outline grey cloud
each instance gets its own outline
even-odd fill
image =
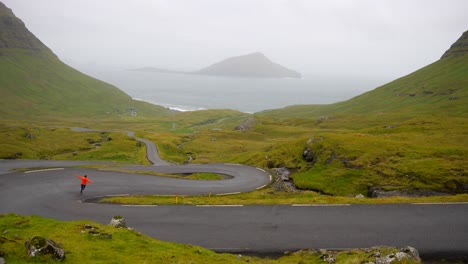
[[[199,1],[181,0],[154,1],[150,0],[3,0],[26,24],[28,28],[56,52],[61,57],[80,63],[92,62],[98,64],[115,66],[124,68],[146,66],[165,67],[175,69],[197,69],[227,57],[258,51],[262,52],[275,61],[302,72],[335,75],[359,75],[395,78],[435,61],[468,27],[468,1],[462,0],[389,0],[381,1],[367,0],[355,1],[333,0],[314,1],[300,0],[283,1],[277,0],[240,0],[236,1],[204,0]]]

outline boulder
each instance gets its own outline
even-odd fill
[[[411,257],[407,254],[403,252],[397,252],[395,255],[395,256],[398,261],[407,260],[411,259]]]
[[[308,139],[304,147],[302,154],[302,158],[312,166],[318,161],[318,158],[322,151],[320,151],[320,145],[318,145],[318,141],[322,140],[323,138],[324,137],[315,138],[313,135],[312,137]]]
[[[124,218],[121,216],[114,216],[111,220],[110,225],[114,226],[116,228],[127,228],[126,222]]]
[[[61,261],[65,259],[65,252],[57,243],[50,239],[45,238],[40,236],[36,236],[31,238],[24,244],[27,249],[29,257],[35,257],[39,255],[51,255],[56,261]]]
[[[410,258],[417,260],[421,260],[420,259],[419,253],[417,249],[409,246],[407,246],[405,247],[400,249],[400,253],[401,252],[405,253],[410,256]]]
[[[317,160],[317,158],[314,152],[307,146],[306,146],[303,151],[302,156],[305,161],[311,163],[311,164],[315,164]]]
[[[321,255],[320,258],[327,263],[331,264],[335,262],[336,262],[336,255],[335,257],[336,252],[332,251],[328,251],[324,249],[320,249],[319,251]]]
[[[4,258],[0,257],[0,264],[6,264],[6,260],[5,262]]]
[[[377,258],[376,259],[375,264],[391,264],[395,259],[395,254],[390,254],[388,255],[383,257]]]
[[[387,255],[383,257],[377,257],[375,263],[376,264],[389,264],[394,262],[394,261],[398,263],[404,261],[414,262],[418,263],[422,260],[420,260],[418,251],[415,248],[407,246],[399,250],[399,252],[394,253]]]

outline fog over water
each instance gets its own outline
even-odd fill
[[[264,110],[280,108],[291,105],[304,104],[326,104],[345,100],[374,88],[384,82],[380,80],[372,80],[319,76],[308,75],[300,79],[256,79],[219,77],[196,75],[173,74],[150,72],[143,72],[113,69],[83,68],[81,71],[112,84],[124,91],[135,99],[141,100],[182,111],[209,109],[232,109],[252,113]]]

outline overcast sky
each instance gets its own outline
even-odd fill
[[[319,1],[301,0],[142,0],[0,0],[25,22],[26,26],[61,58],[75,64],[94,64],[126,68],[150,66],[180,70],[196,70],[228,57],[260,51],[275,62],[306,74],[319,74],[353,76],[366,76],[370,78],[395,78],[400,77],[439,59],[443,52],[468,29],[468,1],[464,0],[323,0]]]

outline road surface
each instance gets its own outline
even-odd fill
[[[171,165],[157,157],[157,149],[148,141],[137,138],[148,146],[148,156],[154,166],[130,166],[126,169],[167,173],[212,172],[225,175],[227,179],[215,181],[199,181],[79,168],[73,168],[78,165],[95,164],[97,162],[74,161],[0,160],[0,213],[14,213],[26,215],[38,215],[63,220],[87,219],[107,224],[114,215],[123,215],[129,226],[158,239],[202,246],[221,252],[238,252],[262,254],[273,254],[307,248],[355,248],[382,245],[400,247],[409,245],[417,248],[423,256],[468,256],[468,204],[449,204],[423,205],[413,204],[391,205],[342,205],[320,206],[298,205],[246,206],[128,206],[88,203],[90,199],[107,195],[144,194],[180,195],[221,194],[251,191],[264,186],[272,180],[267,172],[253,167],[231,164]],[[74,176],[86,174],[93,182],[80,197],[79,180]],[[45,167],[49,169],[14,173],[14,168],[33,168]]]

